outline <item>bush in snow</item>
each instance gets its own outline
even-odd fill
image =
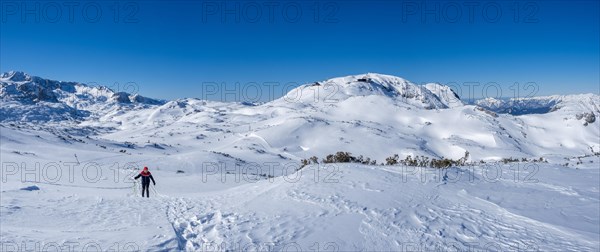
[[[405,159],[398,162],[398,158],[399,158],[397,154],[386,159],[388,165],[394,165],[399,163],[406,166],[421,167],[446,168],[453,166],[462,166],[466,165],[470,155],[468,151],[466,151],[464,156],[458,160],[454,160],[442,157],[441,159],[434,159],[436,158],[431,159],[425,156],[417,156],[414,158],[409,154]]]
[[[355,157],[350,154],[352,153],[346,152],[341,152],[341,151],[334,154],[336,155],[332,154],[327,155],[325,159],[322,160],[323,163],[354,163],[358,161],[358,158]]]
[[[396,165],[398,162],[399,156],[398,154],[394,154],[393,156],[386,158],[386,165]]]
[[[335,154],[330,154],[321,160],[322,163],[359,163],[369,165],[376,165],[377,160],[371,160],[371,158],[367,157],[366,158],[361,155],[357,157],[353,156],[350,152],[344,152],[340,151]],[[310,164],[319,164],[318,157],[314,156],[307,159],[301,159],[302,167]]]
[[[519,162],[519,159],[518,158],[514,158],[510,157],[508,158],[504,158],[500,161],[505,164],[515,162]]]

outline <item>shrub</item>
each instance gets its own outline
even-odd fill
[[[334,155],[332,154],[330,154],[326,156],[327,157],[323,159],[322,162],[325,163],[333,163],[335,162]]]
[[[443,157],[439,159],[431,158],[421,155],[413,158],[411,155],[406,156],[402,161],[397,153],[387,158],[385,163],[380,163],[380,165],[397,165],[399,164],[407,166],[420,167],[447,168],[453,166],[461,166],[466,165],[471,154],[466,150],[464,156],[457,160],[449,159]],[[357,157],[351,155],[351,153],[339,151],[338,153],[328,155],[322,159],[322,163],[359,163],[367,165],[377,165],[377,161],[366,157],[366,158],[361,155]],[[318,164],[318,158],[314,156],[310,158],[301,160],[303,167],[309,164]],[[518,159],[509,158],[501,160],[504,162],[518,162]],[[482,159],[480,163],[485,163]]]
[[[303,159],[301,160],[302,166],[305,166],[309,164],[310,162],[310,161],[306,159]]]
[[[351,154],[352,153],[339,151],[335,154],[330,154],[321,160],[322,163],[356,163],[367,164],[365,165],[371,164],[375,165],[376,164],[376,160],[372,160],[368,157],[366,157],[366,158],[361,155],[357,157],[356,157]],[[316,164],[318,164],[318,157],[314,156],[310,158],[310,162]]]
[[[430,167],[437,168],[447,168],[451,166],[459,164],[457,163],[459,162],[450,159],[444,158],[443,158],[439,160],[435,159],[432,159],[430,163]]]
[[[505,164],[514,162],[518,162],[520,161],[516,158],[508,157],[510,158],[504,158],[500,161]]]
[[[323,163],[357,163],[359,159],[351,155],[351,153],[347,152],[341,152],[341,151],[334,154],[336,155],[332,154],[327,155],[325,159],[322,160]]]
[[[396,165],[398,162],[399,156],[398,154],[394,154],[393,156],[386,158],[386,165]]]
[[[337,152],[335,156],[335,161],[338,163],[348,163],[357,161],[358,159],[352,156],[351,153],[347,152]]]

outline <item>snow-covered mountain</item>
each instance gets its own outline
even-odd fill
[[[464,104],[462,100],[460,99],[459,95],[448,86],[436,83],[429,83],[424,85],[425,87],[426,88],[436,95],[445,106],[450,107],[456,107],[463,106]]]
[[[600,102],[598,94],[582,94],[580,95],[559,95],[539,97],[519,98],[502,99],[488,98],[477,100],[474,103],[479,106],[498,113],[505,113],[515,115],[538,114],[542,114],[552,112],[558,110],[568,110],[571,112],[593,112],[597,113],[600,109]]]
[[[299,86],[281,98],[261,104],[208,101],[191,98],[163,101],[74,82],[51,81],[19,72],[8,72],[0,77],[0,156],[2,160],[2,178],[0,204],[0,250],[39,250],[69,246],[69,250],[218,251],[414,251],[451,250],[465,251],[498,250],[597,251],[600,247],[600,211],[598,155],[600,151],[599,94],[540,97],[508,100],[484,99],[468,105],[448,86],[433,83],[418,85],[398,77],[372,73],[329,79]],[[468,165],[458,165],[445,169],[355,164],[312,164],[302,167],[300,160],[315,156],[321,158],[339,151],[360,155],[379,164],[392,155],[459,158],[469,152]],[[149,166],[158,184],[152,187],[150,199],[139,198],[139,186],[131,178],[144,166]],[[547,163],[524,161],[542,157]],[[494,162],[510,157],[512,163]]]
[[[206,101],[190,98],[171,101],[162,101],[111,90],[105,87],[94,87],[79,83],[47,80],[20,72],[10,72],[2,75],[0,80],[1,122],[21,123],[42,122],[55,122],[67,128],[108,128],[109,132],[99,137],[118,142],[130,142],[142,145],[148,142],[163,142],[166,146],[177,144],[192,149],[212,150],[216,148],[226,153],[251,159],[263,159],[250,154],[268,155],[272,157],[294,160],[344,151],[366,156],[380,161],[393,154],[459,158],[468,150],[475,161],[511,157],[532,157],[562,155],[584,155],[600,149],[597,117],[600,113],[599,95],[590,94],[498,100],[491,98],[477,101],[474,106],[463,103],[457,94],[447,86],[434,83],[418,85],[398,77],[373,73],[335,78],[303,85],[292,90],[283,97],[260,105]],[[204,139],[196,144],[195,139]]]
[[[320,103],[331,104],[361,97],[374,96],[408,104],[419,108],[430,109],[448,108],[438,96],[425,86],[417,85],[406,80],[398,77],[387,75],[369,73],[371,74],[358,75],[335,78],[310,84],[304,85],[292,90],[282,98],[278,99],[273,103],[302,103],[303,105]]]
[[[132,110],[146,108],[150,105],[158,105],[165,102],[144,97],[137,94],[130,94],[123,92],[118,92],[102,86],[89,86],[81,83],[50,80],[17,71],[12,71],[0,75],[0,97],[2,104],[0,121],[46,122],[51,121],[80,121],[100,116],[111,111],[127,109]]]

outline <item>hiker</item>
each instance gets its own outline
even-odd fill
[[[146,197],[150,198],[149,197],[149,190],[150,180],[152,180],[153,184],[156,185],[155,181],[153,177],[149,171],[148,172],[148,167],[144,167],[142,172],[141,173],[133,178],[137,180],[140,177],[142,177],[142,197],[144,197],[144,190],[146,193]]]

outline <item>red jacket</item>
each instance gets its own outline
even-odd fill
[[[149,184],[151,179],[154,185],[156,184],[154,179],[150,172],[146,170],[141,172],[139,172],[141,173],[134,178],[135,179],[139,179],[137,178],[142,177],[142,184]]]

